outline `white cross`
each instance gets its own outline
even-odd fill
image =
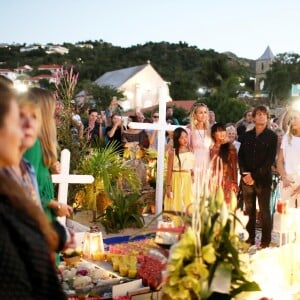
[[[160,214],[162,212],[163,196],[163,186],[164,164],[165,142],[165,135],[166,131],[173,131],[179,127],[184,127],[186,126],[175,125],[171,125],[166,123],[166,101],[167,97],[161,97],[159,100],[159,121],[156,123],[145,123],[131,122],[127,125],[131,128],[136,129],[147,129],[158,130],[158,136],[157,159],[157,167],[156,190],[156,214]]]
[[[68,149],[64,149],[61,153],[61,173],[59,174],[52,175],[52,181],[53,183],[57,183],[59,184],[58,195],[58,202],[62,203],[67,204],[68,192],[68,186],[70,183],[73,184],[80,184],[78,183],[85,184],[90,184],[94,181],[94,177],[91,175],[73,175],[69,174],[70,164],[70,152]],[[59,219],[61,223],[65,224],[66,220],[66,218],[65,217],[61,217],[57,219]]]

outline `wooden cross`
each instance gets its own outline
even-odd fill
[[[131,128],[136,129],[143,129],[158,130],[158,136],[157,159],[157,167],[156,190],[156,195],[155,199],[156,203],[156,214],[162,213],[163,201],[163,191],[164,169],[164,165],[165,143],[165,135],[166,131],[173,131],[179,127],[184,127],[186,126],[175,125],[171,125],[166,123],[166,102],[167,96],[166,98],[164,94],[160,93],[161,96],[159,100],[159,121],[156,123],[147,123],[131,122],[127,125]]]
[[[68,185],[71,184],[90,184],[94,181],[94,177],[91,175],[73,175],[69,174],[70,166],[70,152],[68,149],[64,149],[61,153],[61,173],[52,175],[52,182],[54,183],[58,183],[59,185],[58,194],[58,198],[57,198],[59,202],[67,204],[68,192]],[[58,217],[59,221],[64,225],[66,221],[66,217]]]

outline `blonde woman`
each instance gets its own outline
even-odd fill
[[[42,119],[39,138],[32,147],[25,152],[24,157],[34,166],[37,177],[40,196],[43,208],[50,220],[55,220],[57,216],[69,216],[72,211],[72,207],[62,203],[60,203],[54,199],[54,189],[50,174],[51,173],[60,173],[60,166],[57,157],[57,149],[56,126],[54,116],[56,101],[53,95],[49,91],[39,88],[31,88],[28,92],[27,96],[32,99],[35,99],[40,106]]]
[[[277,162],[277,169],[279,173],[281,178],[280,189],[280,196],[282,200],[288,201],[288,207],[298,207],[299,209],[300,203],[300,140],[300,112],[294,109],[291,114],[291,118],[290,123],[288,127],[287,133],[283,136]]]
[[[195,105],[192,110],[190,116],[190,125],[188,126],[189,132],[190,145],[195,155],[195,171],[199,172],[200,176],[204,176],[209,168],[210,156],[210,147],[212,143],[210,131],[209,116],[209,109],[205,104],[201,103]]]

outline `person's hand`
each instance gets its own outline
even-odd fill
[[[65,229],[69,231],[69,236],[71,237],[67,240],[65,245],[64,246],[64,250],[69,248],[73,249],[77,248],[76,247],[75,235],[73,231],[69,229]]]
[[[55,210],[57,216],[62,217],[69,217],[73,211],[73,208],[70,206],[66,204],[58,202],[57,205],[56,209]]]
[[[166,191],[167,197],[169,198],[173,198],[173,194],[172,191],[171,186],[167,186]]]
[[[55,162],[55,163],[51,165],[50,170],[51,174],[60,174],[61,170],[61,166],[59,161]]]
[[[282,176],[282,179],[283,187],[286,188],[290,186],[295,183],[294,181],[290,179],[286,176]]]
[[[234,183],[232,185],[232,191],[237,194],[239,192],[239,188],[238,184]]]
[[[293,192],[291,195],[292,196],[296,196],[300,194],[300,186],[298,186]]]
[[[247,185],[253,185],[254,183],[254,179],[252,177],[250,172],[248,173],[243,173],[243,177],[242,178],[243,182]]]

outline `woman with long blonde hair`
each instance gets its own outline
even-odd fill
[[[288,128],[287,133],[283,136],[277,162],[277,169],[280,175],[281,180],[280,185],[280,194],[281,200],[288,201],[289,207],[298,207],[299,209],[300,203],[300,140],[300,111],[294,109],[291,113],[291,119]]]
[[[34,166],[37,177],[40,196],[43,208],[48,217],[52,220],[56,219],[56,216],[69,216],[72,211],[71,207],[63,203],[60,203],[54,199],[54,189],[50,173],[60,173],[60,166],[57,160],[57,147],[56,126],[54,117],[56,102],[54,95],[49,91],[39,88],[30,88],[27,94],[28,97],[36,100],[39,105],[41,111],[42,121],[39,137],[33,147],[25,152],[24,157]]]
[[[209,168],[210,158],[210,147],[212,143],[210,130],[209,117],[209,110],[206,104],[201,103],[197,103],[193,108],[190,114],[190,124],[188,127],[189,131],[189,135],[190,145],[195,155],[195,177],[197,172],[201,177],[205,176]]]

